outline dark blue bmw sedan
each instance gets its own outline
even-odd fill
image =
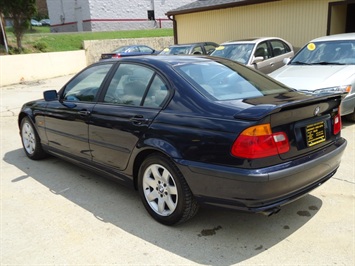
[[[21,137],[25,153],[31,159],[38,160],[49,154],[63,158],[105,176],[114,178],[137,189],[144,205],[151,216],[160,223],[171,225],[186,221],[194,216],[201,205],[222,207],[236,210],[267,214],[277,213],[281,206],[297,199],[331,178],[337,171],[347,141],[341,137],[341,122],[339,106],[342,98],[340,94],[310,96],[293,90],[260,73],[235,62],[220,58],[189,56],[140,56],[109,60],[103,60],[88,67],[74,77],[58,91],[44,91],[44,99],[24,104],[18,118]]]

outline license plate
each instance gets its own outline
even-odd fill
[[[310,147],[325,141],[326,139],[325,133],[325,129],[324,122],[320,122],[313,124],[309,125],[306,127],[306,131],[307,143],[308,147]]]

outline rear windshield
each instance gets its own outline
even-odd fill
[[[258,97],[266,95],[283,93],[291,91],[293,90],[257,72],[233,62],[225,60],[224,63],[214,61],[193,63],[175,66],[175,69],[187,80],[202,94],[209,98],[217,101],[243,99]]]

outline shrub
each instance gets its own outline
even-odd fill
[[[46,52],[48,48],[48,46],[46,42],[42,41],[37,41],[34,45],[35,48],[42,52]]]

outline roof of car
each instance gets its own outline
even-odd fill
[[[277,37],[253,37],[255,38],[250,38],[235,40],[224,42],[223,45],[227,44],[242,43],[255,43],[267,40],[274,39],[281,39]]]
[[[202,44],[204,45],[207,44],[213,44],[218,46],[219,45],[213,42],[193,42],[195,43],[191,43],[177,44],[171,45],[168,47],[172,47],[187,46]]]
[[[150,55],[142,55],[144,56],[124,57],[116,59],[109,59],[104,61],[106,62],[110,61],[119,62],[117,61],[124,62],[139,62],[150,63],[155,64],[153,63],[160,62],[165,63],[171,65],[183,64],[200,62],[213,61],[225,61],[225,59],[223,58],[217,58],[206,56],[183,55],[173,55],[175,56],[165,55],[154,56]],[[103,61],[99,61],[98,63],[102,62]]]
[[[355,40],[355,33],[341,33],[343,34],[338,34],[326,36],[324,36],[311,40],[311,42],[328,41],[345,40]]]

